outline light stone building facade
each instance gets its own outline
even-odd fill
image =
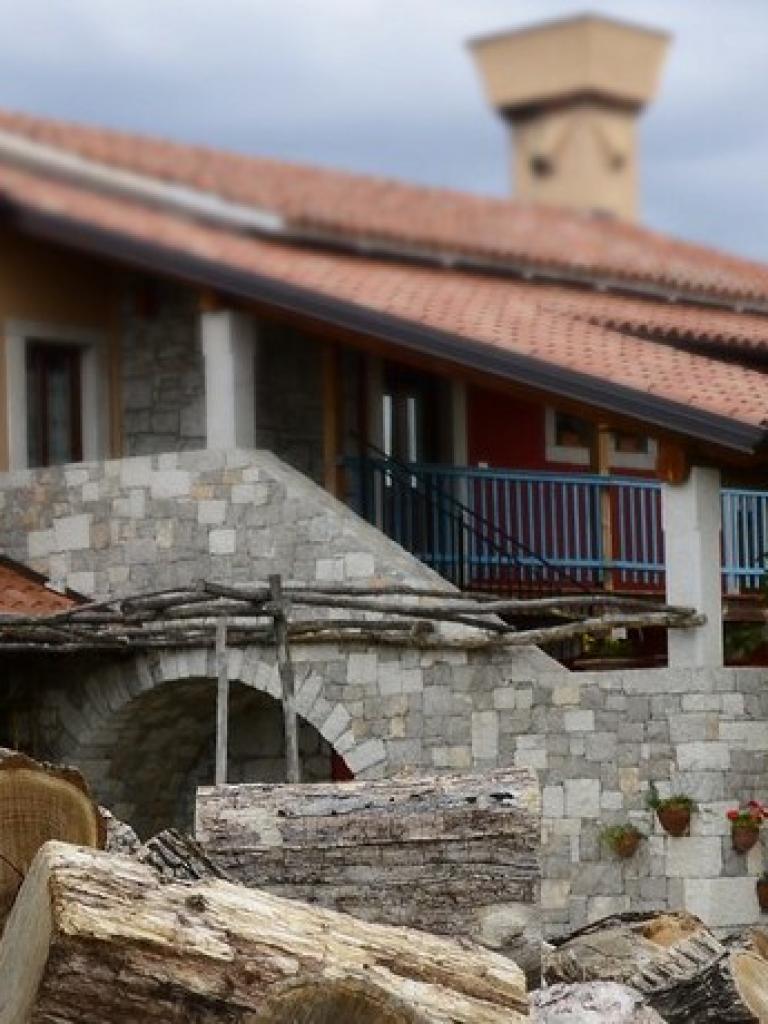
[[[764,669],[675,669],[573,675],[535,647],[492,653],[457,649],[431,650],[295,644],[304,772],[307,778],[329,779],[336,755],[360,778],[381,778],[404,771],[423,772],[527,766],[538,771],[543,793],[543,910],[549,930],[562,931],[614,911],[686,907],[720,928],[758,919],[753,880],[764,863],[759,845],[745,858],[731,852],[725,810],[739,801],[764,795],[768,749],[768,697]],[[59,582],[96,597],[192,584],[199,578],[239,581],[263,579],[273,571],[303,582],[388,580],[447,585],[310,480],[267,452],[207,450],[19,472],[5,477],[0,486],[1,548]],[[213,653],[203,650],[159,652],[140,657],[8,663],[4,718],[35,753],[79,763],[102,799],[146,833],[171,821],[190,826],[195,784],[209,782],[213,755]],[[255,646],[229,652],[233,692],[231,781],[277,780],[283,760],[278,677],[272,648]],[[689,838],[664,837],[644,805],[651,779],[666,793],[683,789],[701,803]],[[604,825],[630,819],[649,834],[636,857],[618,862],[599,840]]]

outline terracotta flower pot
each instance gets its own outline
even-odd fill
[[[691,809],[687,806],[674,804],[657,809],[657,816],[660,823],[666,832],[673,837],[679,837],[687,835],[689,831],[691,816]]]
[[[614,840],[611,847],[618,857],[623,859],[627,859],[633,856],[639,845],[641,837],[640,833],[636,832],[627,832]]]
[[[733,825],[731,829],[732,845],[734,850],[740,853],[747,853],[757,843],[759,836],[759,828],[755,828],[743,825]]]
[[[759,879],[756,883],[756,888],[757,898],[762,913],[768,912],[768,879]]]

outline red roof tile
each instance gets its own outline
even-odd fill
[[[0,165],[0,190],[18,204],[51,213],[227,267],[305,289],[314,294],[334,298],[414,324],[463,338],[490,350],[525,356],[564,371],[573,371],[595,379],[757,427],[768,417],[768,376],[754,370],[606,328],[603,324],[624,316],[656,321],[663,329],[665,312],[679,307],[604,296],[585,298],[571,290],[529,285],[494,277],[373,260],[269,242],[204,225],[175,215],[53,181]],[[758,336],[760,318],[742,318],[730,314]],[[698,310],[690,315],[709,319],[710,314]]]
[[[43,616],[66,610],[77,603],[73,597],[49,589],[41,578],[24,567],[18,566],[2,561],[0,565],[0,614],[11,614],[29,616]]]
[[[228,199],[280,213],[297,227],[335,232],[354,238],[370,238],[438,250],[448,250],[484,259],[514,261],[535,266],[734,298],[768,300],[768,267],[677,240],[634,225],[591,215],[478,196],[236,154],[0,111],[0,128],[106,164],[215,193]]]

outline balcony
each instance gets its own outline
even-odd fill
[[[507,593],[541,589],[558,591],[607,589],[626,594],[659,594],[665,591],[665,563],[661,483],[639,478],[400,463],[385,457],[348,460],[350,502],[361,515],[425,563],[462,588]],[[722,515],[721,569],[724,595],[758,596],[765,574],[764,558],[768,547],[768,491],[726,488],[721,491]]]

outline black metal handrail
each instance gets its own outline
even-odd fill
[[[357,477],[357,493],[352,497],[361,515],[461,589],[480,589],[502,594],[571,590],[590,592],[594,589],[551,562],[473,508],[450,490],[437,484],[432,473],[418,466],[402,462],[371,446],[370,453],[345,462]]]

